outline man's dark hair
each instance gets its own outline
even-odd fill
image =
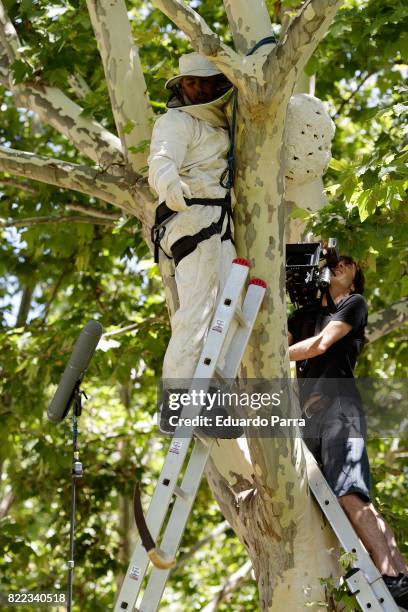
[[[359,294],[363,295],[365,286],[365,279],[364,274],[361,267],[352,257],[343,255],[339,257],[339,261],[344,263],[347,265],[354,264],[355,268],[355,274],[353,282],[354,286],[354,290],[350,293],[355,294]]]

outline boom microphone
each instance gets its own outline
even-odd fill
[[[68,414],[73,398],[76,387],[80,383],[103,332],[103,328],[98,322],[91,320],[86,325],[81,332],[74,346],[71,357],[64,371],[57,389],[49,406],[47,414],[49,420],[55,423],[61,422]]]

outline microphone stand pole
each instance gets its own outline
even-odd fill
[[[75,520],[76,498],[76,484],[78,479],[82,478],[83,472],[82,464],[79,459],[79,449],[77,441],[78,435],[78,428],[77,423],[82,411],[82,407],[81,396],[86,394],[80,388],[81,381],[78,381],[75,387],[73,397],[72,433],[73,441],[73,458],[71,476],[72,474],[71,495],[70,532],[70,548],[68,566],[69,570],[68,581],[67,612],[72,612],[73,585],[74,569],[74,540]]]

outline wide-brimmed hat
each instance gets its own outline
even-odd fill
[[[192,76],[206,78],[222,74],[215,66],[212,62],[202,56],[199,53],[194,52],[182,55],[179,60],[179,70],[180,74],[168,80],[165,85],[166,89],[171,89],[176,84],[185,76]]]

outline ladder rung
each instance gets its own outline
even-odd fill
[[[187,493],[181,488],[177,485],[174,488],[174,494],[180,498],[187,502],[190,501],[191,497],[188,493]]]
[[[234,316],[240,325],[244,327],[248,327],[248,322],[246,318],[244,316],[241,309],[240,308],[236,308],[234,315]]]

